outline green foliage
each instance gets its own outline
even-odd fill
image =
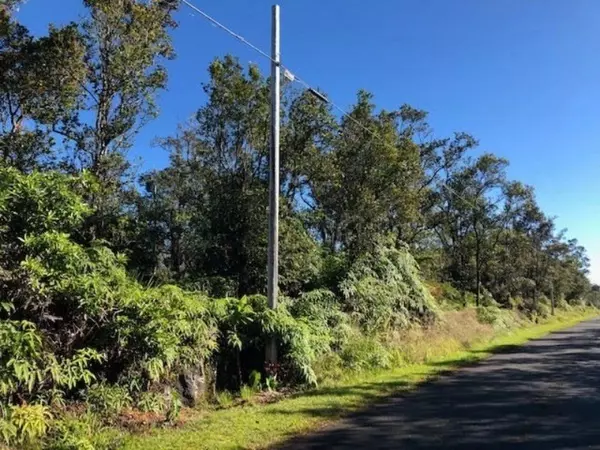
[[[19,392],[25,392],[40,397],[40,390],[48,385],[53,386],[54,391],[48,391],[50,400],[63,389],[72,389],[80,383],[88,385],[95,379],[95,375],[87,367],[92,363],[98,363],[104,359],[97,351],[90,349],[81,349],[75,352],[71,358],[58,358],[53,354],[44,349],[42,336],[34,324],[28,322],[0,321],[0,359],[2,366],[0,373],[0,394],[5,398]]]
[[[234,402],[234,398],[232,394],[228,391],[221,391],[217,393],[216,397],[216,401],[218,405],[222,408],[228,408],[232,406]]]
[[[30,392],[36,387],[43,382],[46,376],[44,356],[42,345],[42,338],[33,324],[26,322],[1,321],[0,326],[0,354],[2,358],[2,368],[0,378],[0,393],[6,397],[18,391],[21,385]]]
[[[346,339],[351,327],[349,317],[342,309],[342,302],[330,291],[322,289],[308,292],[303,294],[298,298],[290,302],[289,306],[290,312],[295,318],[305,318],[315,324],[315,330],[318,335],[318,338],[328,343],[331,348],[335,349],[340,347]],[[323,349],[317,354],[322,354],[328,350]]]
[[[265,380],[265,385],[266,389],[270,392],[276,392],[279,386],[279,382],[277,379],[277,375],[269,375]]]
[[[139,393],[139,397],[136,402],[136,406],[143,412],[148,412],[161,413],[166,410],[166,404],[165,397],[159,393],[150,391]]]
[[[167,406],[166,413],[165,417],[167,422],[174,423],[179,417],[183,404],[181,399],[178,393],[173,391],[170,395]]]
[[[244,354],[262,354],[267,340],[274,336],[277,340],[282,361],[286,367],[287,377],[286,382],[297,381],[315,385],[316,379],[312,365],[319,355],[329,350],[333,340],[331,331],[322,317],[315,317],[308,315],[302,315],[301,310],[306,310],[301,304],[308,304],[306,298],[296,305],[288,300],[282,302],[276,311],[269,309],[265,298],[260,296],[238,299],[223,299],[215,302],[213,309],[219,323],[221,339],[218,354],[218,366],[224,369],[233,365],[236,369],[238,377],[243,373],[257,372],[262,366],[262,358],[258,361],[258,367],[241,367],[241,360]],[[296,316],[291,312],[296,307]],[[240,381],[236,388],[244,384]]]
[[[43,405],[32,405],[10,406],[5,416],[0,418],[0,433],[7,445],[14,445],[20,448],[31,448],[38,444],[46,433],[49,427],[52,416],[49,408]]]
[[[487,307],[497,307],[499,306],[495,299],[494,299],[492,295],[487,289],[483,288],[480,292],[480,297],[479,302],[480,306]]]
[[[532,299],[525,299],[520,306],[520,310],[528,317],[533,320],[542,319],[549,317],[551,312],[550,301],[545,297],[541,297],[536,300]]]
[[[348,259],[346,254],[342,253],[334,253],[336,254],[327,253],[324,257],[320,277],[319,285],[324,289],[328,289],[337,292],[340,284],[346,276],[348,271]]]
[[[290,312],[285,302],[275,311],[265,309],[260,315],[259,320],[266,336],[274,336],[280,346],[279,354],[291,370],[290,377],[292,381],[297,381],[311,385],[316,385],[317,379],[313,366],[314,363],[319,356],[329,351],[334,341],[334,336],[326,323],[316,318],[308,316],[302,316],[294,317]],[[281,379],[278,381],[291,381]]]
[[[571,309],[571,305],[567,302],[563,295],[561,296],[555,300],[555,307],[562,310],[567,311]],[[596,308],[600,307],[600,302],[597,302],[593,301],[593,296],[592,298],[592,302],[591,300],[590,305],[596,307]],[[589,296],[588,299],[590,298]]]
[[[112,430],[104,426],[101,419],[95,414],[89,412],[82,415],[64,414],[56,420],[53,423],[44,444],[44,448],[51,450],[116,450],[121,448],[122,440],[120,433],[116,430]]]
[[[240,389],[240,397],[242,401],[248,402],[252,400],[258,389],[245,385],[243,385]]]
[[[280,237],[281,241],[280,250],[281,257],[280,262],[280,284],[282,291],[291,295],[297,295],[310,286],[314,285],[319,277],[321,272],[322,262],[321,253],[318,245],[308,232],[300,219],[293,217],[286,217],[281,221],[280,230]]]
[[[84,343],[72,336],[78,337],[94,344],[103,354],[113,356],[106,368],[109,374],[116,363],[121,365],[123,374],[137,372],[145,375],[152,382],[168,375],[170,370],[197,365],[212,349],[215,342],[211,340],[212,328],[206,323],[207,309],[201,296],[188,294],[174,286],[144,289],[128,277],[124,267],[124,260],[106,248],[95,245],[89,248],[85,248],[69,240],[66,234],[46,233],[36,237],[27,238],[24,243],[30,254],[22,263],[35,294],[44,299],[47,306],[45,314],[60,317],[62,311],[69,310],[69,315],[60,331],[50,337],[62,346],[63,351],[74,350]]]
[[[81,226],[89,209],[77,194],[86,180],[55,174],[39,174],[23,175],[11,169],[0,169],[0,210],[7,212],[0,215],[0,250],[5,258],[1,261],[0,298],[12,300],[3,302],[0,320],[0,395],[9,401],[16,395],[29,402],[37,400],[56,407],[75,396],[80,389],[89,407],[106,419],[113,419],[123,408],[131,405],[131,391],[143,395],[149,384],[172,380],[175,375],[205,361],[216,348],[215,322],[208,308],[208,299],[202,295],[189,293],[175,286],[144,288],[127,274],[124,258],[96,242],[82,245],[65,232]],[[2,433],[8,439],[19,440],[34,439],[26,433],[44,434],[48,429],[25,424],[27,410],[13,410],[2,422]],[[181,407],[181,400],[175,399],[164,408],[173,420]],[[57,448],[68,448],[72,439],[63,436],[56,441]],[[124,387],[104,382],[91,387],[98,379],[121,380]]]
[[[89,176],[71,177],[54,172],[35,172],[29,175],[23,175],[16,170],[8,167],[0,167],[0,242],[5,252],[7,245],[29,234],[35,235],[50,231],[55,232],[69,232],[74,230],[91,211],[88,205],[82,200],[80,193],[85,190],[94,190],[94,182]]]
[[[378,245],[373,253],[367,254],[357,260],[350,270],[347,279],[341,283],[341,288],[346,304],[354,318],[368,331],[383,330],[387,328],[407,326],[410,321],[415,320],[425,322],[432,320],[435,316],[435,307],[430,293],[420,279],[416,263],[410,254],[406,249]]]
[[[448,309],[459,309],[464,308],[467,301],[466,295],[460,291],[455,287],[448,283],[428,283],[429,290],[437,303]]]
[[[509,300],[509,305],[512,310],[523,310],[524,300],[523,298],[519,296],[514,296],[516,297],[510,297]]]
[[[389,368],[391,365],[391,356],[388,350],[377,336],[364,335],[360,330],[354,329],[349,335],[347,340],[338,352],[342,368],[347,370],[356,371],[362,371],[370,369],[376,369]]]
[[[113,418],[126,408],[132,405],[132,399],[126,388],[119,386],[101,383],[88,388],[85,394],[85,399],[91,411],[107,418]]]
[[[167,378],[173,373],[183,372],[188,368],[197,367],[209,356],[216,347],[215,332],[213,321],[209,314],[206,296],[186,292],[174,286],[163,286],[142,291],[135,302],[128,301],[123,316],[119,317],[111,331],[119,344],[128,350],[122,355],[128,366],[127,371],[132,376],[141,372],[152,382]]]
[[[493,325],[498,321],[501,311],[497,306],[481,306],[477,308],[477,313],[478,319],[481,323]]]
[[[495,329],[502,330],[510,330],[520,325],[522,320],[520,320],[518,315],[515,311],[500,308],[496,305],[494,306],[481,306],[477,308],[477,318],[481,323],[486,324],[493,325]]]
[[[249,386],[252,390],[256,391],[260,390],[262,385],[261,386],[262,377],[261,373],[255,370],[250,373],[249,378]]]

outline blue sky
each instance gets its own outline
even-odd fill
[[[592,279],[600,283],[600,199],[600,26],[600,1],[594,0],[323,0],[280,0],[282,11],[282,61],[306,81],[325,90],[336,103],[348,107],[361,87],[374,93],[378,106],[391,109],[407,103],[430,112],[430,122],[439,137],[457,131],[468,131],[480,139],[481,149],[510,159],[509,176],[535,186],[541,206],[586,247],[592,260]],[[231,52],[243,62],[257,62],[267,71],[269,65],[259,56],[185,7],[176,15],[180,25],[173,35],[178,58],[168,64],[170,75],[169,90],[160,96],[161,117],[143,130],[131,155],[146,168],[160,168],[166,163],[166,154],[152,145],[153,138],[171,133],[178,124],[189,118],[203,101],[201,83],[207,79],[206,67],[213,58]],[[270,47],[270,7],[274,0],[192,0],[198,6],[267,51]],[[63,24],[83,14],[80,0],[28,0],[19,13],[19,19],[37,34],[45,32],[49,23]]]

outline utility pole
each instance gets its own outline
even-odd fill
[[[271,98],[270,157],[269,221],[268,262],[268,282],[267,295],[269,308],[273,309],[277,308],[278,286],[278,261],[279,213],[279,191],[280,187],[279,172],[280,128],[280,73],[281,69],[280,58],[280,9],[278,5],[274,5],[272,9],[271,90]],[[267,343],[266,354],[266,363],[277,363],[277,344],[274,338]]]
[[[551,287],[551,313],[553,317],[555,314],[555,305],[554,286],[554,282],[552,282]]]

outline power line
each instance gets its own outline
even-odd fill
[[[375,137],[380,138],[375,131],[369,129],[352,116],[342,107],[337,104],[327,97],[322,94],[301,78],[296,75],[292,70],[282,64],[279,63],[283,69],[287,71],[293,82],[297,82],[316,95],[323,101],[330,104],[350,120],[363,129]],[[182,0],[182,2],[200,14],[206,19],[255,51],[272,62],[277,63],[271,56],[249,41],[240,34],[235,32],[214,18],[191,3],[187,0]]]
[[[271,62],[278,64],[286,71],[290,80],[303,86],[322,100],[341,112],[342,116],[346,117],[358,126],[385,145],[395,149],[393,146],[386,141],[375,131],[370,129],[353,117],[350,113],[327,97],[322,94],[315,88],[298,76],[290,69],[279,62],[274,60],[270,55],[249,41],[240,34],[235,32],[204,11],[194,5],[187,0],[182,0],[182,2],[205,18],[214,25],[223,30],[267,59]],[[472,206],[476,208],[475,204],[457,192],[446,183],[441,184],[452,192],[458,197]]]
[[[286,70],[291,77],[292,81],[300,84],[310,91],[317,94],[323,101],[330,104],[336,109],[366,131],[377,137],[379,136],[374,131],[369,129],[353,117],[343,108],[331,100],[320,93],[308,83],[296,75],[294,71],[284,65],[277,62],[267,53],[249,41],[240,34],[235,32],[204,11],[194,5],[187,0],[182,0],[182,2],[200,14],[206,19],[255,51],[272,62],[280,64],[282,68]]]
[[[268,53],[265,52],[250,42],[242,36],[221,23],[214,18],[186,0],[182,0],[182,2],[195,11],[201,15],[206,19],[219,28],[223,30],[232,36],[251,48],[258,53],[267,58],[270,62],[275,62]]]

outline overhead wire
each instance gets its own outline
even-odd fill
[[[258,53],[272,62],[275,62],[273,58],[267,53],[262,50],[250,42],[242,36],[218,21],[214,18],[197,7],[187,0],[182,0],[182,2],[202,16],[207,20],[217,27],[223,30],[235,38],[251,48]]]
[[[330,104],[333,108],[337,110],[345,117],[367,132],[374,138],[378,139],[383,145],[389,146],[395,148],[390,143],[386,141],[375,131],[370,129],[355,118],[346,110],[326,96],[321,93],[315,88],[298,76],[288,67],[272,58],[269,54],[250,42],[240,34],[226,26],[216,19],[193,4],[188,0],[182,0],[182,2],[217,27],[221,29],[236,39],[273,63],[279,64],[281,68],[288,72],[288,78],[293,82],[295,82],[303,86],[326,103]],[[459,198],[468,203],[475,208],[477,207],[472,201],[467,199],[446,183],[440,183],[446,188]]]

